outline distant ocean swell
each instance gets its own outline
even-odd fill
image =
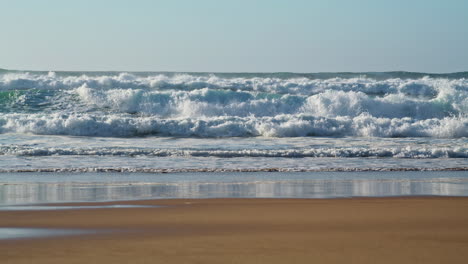
[[[0,75],[0,133],[26,133],[56,135],[123,137],[145,136],[149,135],[191,137],[250,137],[254,136],[275,137],[321,136],[338,137],[354,136],[363,137],[423,137],[456,138],[468,137],[468,79],[465,73],[446,75],[428,75],[406,73],[336,74],[311,75],[303,74],[222,74],[130,73],[52,73],[3,71]]]

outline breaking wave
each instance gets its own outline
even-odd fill
[[[199,118],[164,119],[151,116],[147,117],[135,117],[128,115],[63,114],[5,114],[0,117],[0,133],[28,133],[48,135],[103,136],[127,137],[152,135],[165,136],[194,137],[249,137],[253,136],[280,137],[324,136],[333,137],[355,136],[364,137],[427,137],[450,138],[468,137],[468,117],[447,117],[440,119],[435,118],[419,120],[411,118],[379,118],[364,114],[354,117],[343,116],[334,118],[318,117],[307,115],[280,115],[273,117],[234,117],[230,116]]]
[[[132,157],[136,156],[157,157],[215,157],[224,158],[247,157],[263,157],[270,158],[274,157],[283,158],[327,157],[346,158],[367,158],[371,157],[378,158],[384,157],[399,158],[422,159],[447,158],[468,158],[468,149],[463,147],[434,147],[430,148],[426,147],[420,148],[409,147],[397,148],[360,148],[356,147],[342,148],[319,148],[297,149],[277,149],[273,150],[259,149],[243,149],[237,150],[209,149],[170,149],[126,148],[59,148],[55,147],[51,148],[44,148],[21,146],[0,146],[0,155],[31,156],[54,156],[58,155],[63,156],[67,155],[80,156],[125,156]]]
[[[429,137],[452,138],[468,137],[468,80],[464,73],[443,75],[400,73],[334,74],[237,74],[117,73],[61,73],[19,72],[5,71],[0,74],[0,133],[26,133],[56,135],[123,137],[154,135],[190,137],[248,137],[255,136],[278,137],[317,136],[344,137],[349,136],[372,137]]]
[[[378,168],[374,167],[364,168],[361,167],[357,168],[318,168],[316,169],[312,168],[308,169],[298,168],[280,168],[276,167],[266,168],[241,168],[237,169],[227,168],[199,168],[187,169],[179,168],[173,169],[161,168],[139,168],[117,167],[78,167],[76,168],[43,168],[21,169],[0,169],[0,173],[42,173],[46,172],[53,173],[62,173],[66,172],[79,173],[90,173],[88,172],[99,173],[201,173],[238,172],[386,172],[397,171],[401,172],[416,171],[468,171],[468,167],[452,167],[446,168],[442,167],[438,168],[415,167],[409,168]]]

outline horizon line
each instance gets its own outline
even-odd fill
[[[327,71],[305,72],[283,71],[218,71],[185,71],[163,70],[43,70],[21,69],[16,69],[0,68],[0,71],[35,72],[60,72],[64,73],[79,72],[83,72],[106,73],[104,72],[123,73],[125,72],[130,73],[178,73],[207,74],[211,73],[226,74],[289,74],[348,74],[373,73],[402,73],[423,74],[442,75],[449,74],[453,74],[468,73],[468,70],[461,71],[447,72],[429,72],[419,71],[397,70],[375,71]]]

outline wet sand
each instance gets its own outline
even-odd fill
[[[465,263],[468,258],[468,198],[450,197],[415,197],[409,198],[308,199],[223,199],[159,200],[121,202],[117,204],[164,205],[159,208],[113,208],[45,211],[0,211],[0,227],[40,227],[84,229],[95,229],[97,234],[69,237],[11,240],[0,240],[0,263],[199,263]],[[90,203],[80,205],[96,205]]]

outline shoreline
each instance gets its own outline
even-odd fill
[[[117,263],[283,263],[287,261],[295,263],[338,263],[346,262],[357,263],[464,263],[468,255],[468,197],[419,196],[415,197],[366,197],[323,199],[244,198],[142,200],[98,203],[65,203],[61,205],[110,205],[121,204],[162,206],[157,208],[112,208],[44,211],[0,211],[0,227],[68,228],[98,231],[90,235],[12,240],[0,240],[0,263],[30,263],[31,259],[36,263],[82,263],[86,262]]]
[[[234,198],[325,198],[419,196],[468,196],[468,175],[464,172],[362,172],[278,173],[267,172],[249,173],[215,173],[211,174],[199,173],[159,174],[131,173],[70,173],[58,174],[52,173],[36,174],[32,173],[22,174],[10,174],[2,175],[3,182],[0,186],[0,204],[7,205],[61,203],[66,202],[92,202],[163,199]]]

